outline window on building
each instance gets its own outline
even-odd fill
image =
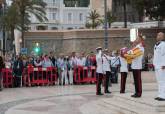
[[[71,27],[66,28],[69,30],[70,30],[74,29]]]
[[[54,20],[58,19],[56,17],[56,13],[52,13],[52,19]]]
[[[58,30],[58,28],[57,27],[53,27],[50,29],[54,30]]]
[[[69,22],[72,21],[72,14],[70,13],[68,13],[68,20]]]
[[[40,25],[42,26],[37,26],[37,30],[47,30],[48,28],[49,27],[45,26]]]
[[[81,12],[79,15],[79,20],[82,21],[83,21],[83,14]]]
[[[48,13],[49,20],[51,20],[52,17],[51,13]]]
[[[53,5],[57,4],[56,3],[56,0],[53,0]]]

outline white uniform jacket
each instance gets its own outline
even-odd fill
[[[136,46],[136,47],[140,49],[143,53],[143,55],[140,56],[135,58],[136,59],[133,59],[131,67],[133,68],[131,69],[135,69],[140,70],[142,69],[142,62],[144,54],[144,47],[143,47],[141,43]]]
[[[121,64],[120,68],[120,72],[128,72],[128,64],[126,60],[124,59],[126,58],[120,57],[120,66]]]
[[[155,67],[155,69],[161,69],[163,65],[164,67],[165,65],[165,41],[160,41],[162,42],[159,42],[155,45],[154,50],[154,56],[153,63]]]
[[[96,53],[96,60],[97,64],[96,73],[100,73],[103,74],[103,59],[101,54],[102,54],[101,50],[97,55]]]
[[[104,73],[107,71],[111,71],[110,68],[110,56],[104,54],[102,58],[103,58],[103,69]]]

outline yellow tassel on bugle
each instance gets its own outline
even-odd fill
[[[131,64],[133,59],[134,59],[144,54],[143,53],[139,48],[134,48],[132,49],[126,54],[124,54],[124,56],[128,64]]]

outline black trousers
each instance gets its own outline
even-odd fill
[[[125,89],[127,76],[127,72],[121,72],[121,82],[120,89],[120,93],[125,93]]]
[[[96,76],[96,95],[101,93],[101,86],[103,78],[103,74],[101,73],[97,73]]]
[[[118,83],[118,68],[116,67],[111,67],[112,73],[112,77],[111,82],[114,83]]]
[[[140,96],[142,95],[142,85],[141,74],[141,70],[137,69],[133,69],[132,71],[133,71],[134,82],[135,86],[135,95]]]
[[[110,81],[111,72],[110,71],[106,71],[105,80],[105,86],[104,91],[105,93],[109,91],[108,89]]]
[[[14,83],[15,87],[21,87],[21,76],[15,76],[15,78]]]

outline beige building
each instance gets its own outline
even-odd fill
[[[104,14],[104,0],[90,0],[90,5],[91,9],[96,10],[97,10],[102,17]],[[107,6],[109,10],[112,10],[112,0],[107,0]]]

